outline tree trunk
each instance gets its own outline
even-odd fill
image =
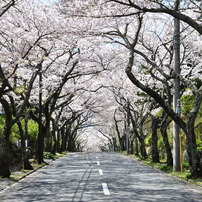
[[[199,155],[200,152],[197,151],[196,138],[194,130],[194,126],[191,124],[189,124],[189,128],[188,130],[189,134],[187,134],[187,149],[189,160],[191,176],[194,178],[198,177],[202,177],[202,166],[200,160],[201,157]]]
[[[38,164],[40,164],[44,162],[44,158],[43,156],[45,141],[44,143],[45,139],[46,129],[43,125],[42,123],[38,125],[41,125],[38,127],[42,128],[39,130],[37,142],[38,144],[37,149],[38,147],[37,152],[37,154],[36,154],[38,162]]]
[[[169,125],[170,121],[167,120],[167,117],[169,117],[165,114],[161,124],[161,128],[160,128],[163,139],[164,144],[166,152],[167,161],[167,165],[169,166],[173,166],[173,161],[172,152],[170,144],[168,140],[167,127]]]
[[[125,139],[126,143],[125,141],[126,146],[126,150],[127,154],[130,154],[130,139],[128,134],[124,135],[127,137]]]
[[[129,57],[128,63],[126,68],[125,71],[128,77],[135,86],[136,86],[153,98],[165,111],[172,119],[175,123],[179,125],[181,129],[185,132],[187,139],[187,148],[189,157],[189,161],[191,165],[191,172],[192,176],[202,176],[201,170],[202,168],[197,166],[201,165],[200,164],[198,156],[196,149],[196,146],[195,137],[190,137],[195,133],[190,133],[189,126],[188,128],[189,120],[187,124],[170,106],[160,94],[151,88],[147,85],[145,85],[139,80],[135,76],[132,71],[134,66],[134,63],[135,53],[140,55],[144,54],[142,52],[136,49],[135,48],[136,43],[137,45],[138,38],[137,38],[140,31],[141,25],[141,20],[138,27],[138,32],[137,32],[134,40],[133,41],[133,46],[129,46],[128,48],[130,52]],[[200,88],[198,94],[195,90],[196,99],[195,102],[199,102],[196,104],[201,104],[201,99],[202,93]],[[198,108],[193,109],[193,111],[196,117],[196,115],[198,111],[200,105],[198,105]],[[190,116],[195,122],[195,118],[191,113]],[[146,56],[145,54],[144,57],[149,60]]]
[[[145,142],[143,137],[141,137],[140,140],[140,149],[141,155],[143,158],[147,158],[147,154],[145,146]]]
[[[61,142],[62,140],[61,147],[61,152],[65,151],[66,149],[66,145],[65,141],[66,143],[65,133],[65,129],[64,126],[61,130]]]
[[[134,153],[137,157],[139,155],[138,146],[138,138],[135,136],[134,142],[135,141]]]
[[[130,141],[130,154],[134,154],[134,141]]]
[[[186,135],[188,158],[189,156],[189,161],[191,174],[193,178],[200,177],[202,177],[202,164],[201,160],[200,151],[197,151],[196,137],[195,130],[195,121],[202,102],[202,86],[197,90],[199,91],[195,91],[195,94],[196,98],[193,105],[192,109],[190,112],[189,119],[188,117],[187,130],[189,132],[184,131]]]
[[[0,154],[0,176],[3,177],[9,177],[11,173],[10,172],[9,164],[8,155],[8,147],[7,143],[8,144],[4,136],[5,135],[4,133],[3,137],[0,138],[0,149],[1,147]]]
[[[139,133],[140,133],[139,137],[140,145],[140,149],[141,155],[143,158],[147,158],[148,156],[146,151],[145,142],[145,138],[143,130],[143,124],[140,124],[139,129]]]
[[[69,152],[73,152],[74,148],[73,147],[73,139],[70,137],[68,141],[68,144],[67,149]]]
[[[25,117],[25,129],[24,131],[21,124],[22,123],[18,121],[17,124],[20,132],[21,138],[21,154],[22,162],[23,166],[22,164],[23,169],[29,170],[33,170],[33,168],[30,163],[29,161],[29,157],[28,152],[26,148],[25,142],[27,138],[27,132],[28,134],[27,127],[27,121]]]
[[[33,168],[29,161],[29,152],[28,148],[25,148],[29,145],[25,145],[24,149],[25,147],[23,158],[23,168],[29,170],[33,170]],[[25,122],[24,137],[24,144],[27,139],[28,142],[28,114],[26,111],[25,118]]]
[[[64,146],[64,151],[68,150],[67,149],[67,140],[70,134],[70,128],[68,127],[66,127],[65,131],[64,140],[64,144],[63,142]]]
[[[9,142],[12,125],[12,114],[11,109],[8,102],[6,100],[2,99],[0,99],[0,101],[4,108],[5,114],[5,122],[1,137],[0,138],[0,172],[0,176],[5,177],[9,177],[11,173],[10,174],[9,161]]]
[[[113,151],[117,151],[117,143],[116,138],[112,137],[112,139]]]
[[[118,137],[120,148],[121,151],[125,151],[126,150],[125,145],[125,136],[122,136],[122,138],[119,130],[118,121],[116,120],[116,116],[115,115],[116,111],[115,110],[114,117],[115,127]]]
[[[126,151],[126,143],[125,145],[126,141],[126,137],[124,134],[120,139],[120,145],[121,151]]]
[[[51,135],[52,133],[53,144],[52,151],[51,152],[55,155],[57,151],[57,140],[56,136],[55,123],[53,119],[52,122],[52,128]]]
[[[136,156],[138,153],[138,143],[136,142],[137,140],[137,138],[135,134],[133,134],[131,141],[131,154],[135,154]],[[134,145],[134,143],[135,143],[135,144]]]
[[[152,121],[152,133],[151,146],[152,158],[152,162],[157,163],[159,162],[159,157],[158,144],[158,140],[157,131],[159,122],[159,118],[155,118],[155,116]]]
[[[52,149],[53,145],[53,137],[49,128],[45,138],[45,151],[48,152],[52,152],[53,148]]]
[[[60,135],[61,137],[60,132],[60,130],[58,130],[57,133],[57,140],[56,144],[57,152],[61,153],[60,146],[60,142],[61,140]]]

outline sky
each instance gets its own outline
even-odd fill
[[[48,3],[53,3],[59,1],[57,0],[42,0],[43,2]]]

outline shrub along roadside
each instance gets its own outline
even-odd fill
[[[181,172],[174,172],[172,166],[168,166],[167,167],[166,162],[155,163],[154,164],[150,158],[145,159],[134,155],[135,154],[128,154],[125,152],[123,152],[121,153],[131,158],[144,163],[145,164],[152,167],[153,168],[155,168],[172,176],[174,176],[183,180],[187,181],[188,183],[196,185],[202,187],[202,178],[191,179],[190,177],[191,177],[190,171],[186,168],[188,167],[185,162],[185,164],[183,164],[183,171]]]

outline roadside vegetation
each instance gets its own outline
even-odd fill
[[[181,155],[186,171],[185,178],[197,179],[202,177],[202,59],[202,9],[202,4],[200,0],[168,0],[164,1],[154,0],[84,0],[67,1],[63,0],[48,1],[34,0],[5,0],[0,2],[0,75],[0,176],[4,178],[11,176],[10,166],[19,165],[26,170],[33,170],[35,166],[29,159],[34,159],[40,165],[44,163],[46,158],[54,159],[56,155],[67,151],[76,152],[97,148],[113,151],[125,151],[145,159],[150,159],[163,170],[168,170],[172,167],[179,170],[179,159],[177,155],[180,141]],[[165,166],[159,162],[166,162]]]
[[[21,167],[21,164],[15,165],[12,166],[12,172],[9,178],[9,179],[14,181],[18,181],[35,171],[43,167],[44,166],[48,165],[52,160],[56,160],[58,158],[63,156],[67,154],[67,152],[60,153],[56,153],[54,156],[51,152],[44,152],[44,157],[45,161],[43,163],[39,164],[38,163],[36,160],[32,159],[30,159],[30,163],[33,169],[32,170],[28,170]]]

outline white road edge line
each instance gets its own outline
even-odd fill
[[[103,173],[102,169],[98,169],[100,175],[103,175]]]
[[[101,162],[97,161],[97,165],[100,165],[100,163]]]
[[[107,183],[102,183],[102,184],[104,195],[110,195],[109,189],[108,188]]]

